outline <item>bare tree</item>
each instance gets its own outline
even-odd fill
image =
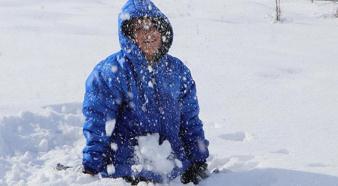
[[[275,3],[276,1],[276,21],[281,21],[281,13],[280,0],[276,0]]]

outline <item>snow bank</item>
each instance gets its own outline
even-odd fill
[[[129,185],[121,179],[104,179],[97,176],[94,177],[82,174],[81,169],[82,149],[84,145],[84,139],[82,136],[82,128],[83,118],[80,112],[81,105],[76,103],[57,105],[44,107],[40,113],[24,112],[17,116],[4,117],[0,124],[1,137],[0,160],[0,185],[95,185]],[[297,185],[318,186],[336,186],[338,183],[337,177],[284,169],[257,169],[259,161],[255,156],[245,155],[233,155],[226,158],[220,154],[215,154],[211,150],[212,154],[208,161],[210,170],[219,169],[220,173],[213,175],[208,179],[202,182],[201,185],[222,185],[225,183],[230,186],[242,186],[246,185],[255,186],[290,186]],[[137,171],[144,169],[158,172],[164,175],[170,172],[175,165],[179,166],[180,162],[170,158],[171,154],[171,145],[166,141],[161,145],[158,144],[159,134],[149,135],[150,136],[139,137],[139,147],[135,149],[135,154],[139,161],[133,168]],[[245,131],[208,138],[213,142],[218,143],[215,137],[224,140],[224,137],[232,143],[242,143],[236,139],[239,135],[241,138]],[[62,171],[58,171],[54,168],[60,162],[72,168]],[[179,179],[172,181],[169,185],[181,185]],[[115,170],[111,164],[108,169],[112,172]],[[210,131],[219,129],[216,127]],[[145,183],[140,183],[140,185],[145,185]],[[242,141],[243,144],[248,141]]]
[[[40,112],[35,113],[31,112],[24,112],[16,116],[12,116],[3,118],[0,123],[0,168],[0,185],[37,185],[41,184],[46,185],[105,185],[109,184],[116,185],[122,185],[125,183],[121,180],[102,180],[98,177],[93,177],[81,174],[82,149],[84,146],[84,139],[82,135],[82,130],[83,118],[81,112],[81,104],[77,103],[69,103],[71,104],[54,105],[43,107]],[[72,167],[69,171],[59,171],[55,170],[56,164],[60,162]]]
[[[81,113],[81,104],[77,103],[72,103],[68,104],[54,105],[43,107],[40,112],[24,112],[16,116],[12,116],[3,118],[0,123],[0,185],[37,185],[41,184],[46,185],[129,185],[121,179],[103,179],[98,176],[94,177],[82,174],[81,170],[82,152],[84,145],[84,139],[82,132],[83,117]],[[151,135],[139,138],[139,147],[135,151],[139,161],[134,168],[138,168],[155,171],[164,175],[170,172],[177,161],[168,159],[171,154],[171,145],[166,141],[161,145],[158,144],[159,135]],[[61,163],[71,167],[70,169],[62,171],[55,170],[57,163]],[[108,170],[114,172],[114,167],[110,164]],[[178,180],[174,180],[173,184],[179,184]],[[114,121],[110,124],[114,125]]]
[[[57,147],[65,145],[71,145],[82,136],[81,129],[82,118],[81,116],[79,104],[68,104],[59,108],[59,105],[53,106],[47,106],[42,113],[23,112],[18,116],[3,117],[0,126],[0,155],[5,156],[11,156],[17,154],[23,154],[28,151],[33,153],[46,152]],[[71,111],[66,109],[76,107],[78,110]]]

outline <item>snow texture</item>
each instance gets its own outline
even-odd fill
[[[171,156],[172,150],[170,144],[167,140],[162,143],[164,144],[160,145],[159,144],[159,135],[157,134],[152,134],[154,135],[150,135],[138,138],[138,142],[139,146],[135,149],[135,153],[138,161],[136,165],[135,166],[136,171],[140,171],[136,169],[142,169],[151,171],[165,175],[170,173],[174,167],[176,162],[178,161],[179,164],[179,160],[173,160],[175,159],[170,158]]]
[[[114,130],[116,122],[115,118],[114,120],[107,121],[105,125],[105,131],[107,136],[111,136]]]
[[[215,0],[208,2],[201,0],[177,0],[167,1],[153,0],[167,14],[173,26],[175,34],[174,44],[170,52],[184,61],[189,67],[196,82],[201,110],[201,118],[204,122],[206,136],[210,142],[209,148],[211,155],[208,161],[210,170],[218,168],[221,172],[204,181],[199,185],[214,186],[222,185],[235,186],[338,186],[338,180],[338,124],[338,101],[337,97],[338,87],[338,55],[337,51],[338,43],[337,20],[335,16],[338,5],[329,1],[291,0],[281,0],[282,22],[274,22],[274,0]],[[83,98],[85,79],[97,63],[112,52],[119,50],[117,23],[118,12],[125,1],[119,0],[75,0],[71,1],[11,0],[0,0],[0,7],[0,185],[130,185],[119,179],[104,179],[82,174],[80,170],[84,140],[82,133],[82,126],[84,119],[81,113],[81,102]],[[167,144],[149,149],[145,146],[138,152],[148,158],[149,153],[162,148],[165,155],[169,152]],[[164,159],[162,163],[154,163],[155,168],[162,170],[172,165]],[[73,167],[64,171],[54,170],[58,162]],[[111,69],[113,73],[123,68],[124,60],[119,60],[119,66]],[[108,135],[115,128],[111,124],[106,131]],[[114,167],[110,164],[107,172],[114,173]],[[168,185],[181,185],[177,179]],[[129,15],[121,14],[123,19],[130,19]],[[111,144],[112,148],[117,148],[116,144]]]

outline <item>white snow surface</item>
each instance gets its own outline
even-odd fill
[[[210,157],[208,161],[210,169],[219,168],[221,172],[204,181],[199,185],[258,186],[338,186],[338,180],[338,95],[338,31],[338,19],[334,15],[338,7],[336,3],[326,1],[294,0],[281,0],[282,22],[278,23],[274,22],[274,0],[153,0],[167,14],[173,26],[175,34],[174,42],[170,52],[184,61],[191,70],[197,84],[198,94],[206,136],[210,142]],[[99,61],[119,49],[117,22],[118,14],[124,1],[120,0],[74,0],[70,1],[20,0],[0,0],[0,164],[0,185],[129,185],[120,179],[104,179],[81,174],[80,169],[84,139],[82,132],[83,117],[81,113],[81,102],[83,98],[85,79]],[[66,171],[58,171],[54,169],[58,162],[73,167]],[[170,185],[181,185],[178,179],[173,181]],[[108,171],[113,172],[115,167],[110,166]],[[113,130],[113,124],[107,130]]]

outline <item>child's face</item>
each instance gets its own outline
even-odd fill
[[[158,51],[162,45],[161,34],[156,28],[150,19],[137,20],[134,26],[134,39],[136,43],[145,55],[148,60],[152,60],[155,55]]]

